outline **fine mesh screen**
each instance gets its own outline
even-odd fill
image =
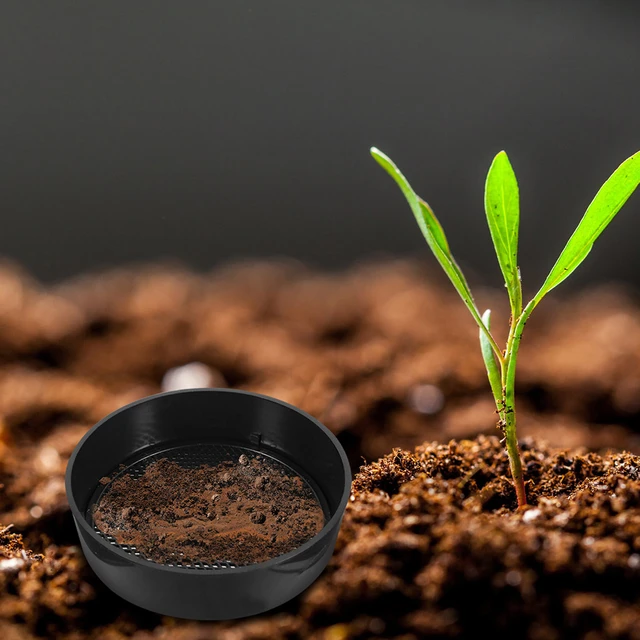
[[[326,505],[319,492],[314,490],[308,480],[277,459],[241,446],[215,443],[181,445],[168,449],[164,449],[143,457],[126,466],[111,476],[111,482],[104,486],[100,485],[96,490],[87,510],[88,518],[97,534],[112,545],[128,553],[150,562],[156,562],[146,557],[135,547],[127,545],[118,544],[113,537],[100,531],[93,520],[92,516],[94,505],[98,503],[103,494],[108,491],[111,484],[115,479],[125,474],[138,478],[142,476],[149,465],[161,459],[167,459],[175,462],[186,468],[197,468],[203,465],[214,466],[226,461],[236,461],[243,454],[251,458],[258,457],[269,460],[271,465],[278,466],[289,475],[294,474],[302,478],[312,491],[327,514]],[[233,569],[240,565],[222,560],[207,562],[202,561],[185,563],[178,559],[174,562],[165,564],[165,566],[174,566],[197,570],[226,570]]]

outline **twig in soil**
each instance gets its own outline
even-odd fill
[[[519,207],[519,191],[516,177],[506,153],[502,151],[494,158],[487,177],[485,188],[485,209],[490,232],[509,298],[511,314],[506,349],[500,350],[490,330],[491,311],[480,314],[466,280],[451,252],[443,229],[429,205],[416,194],[407,180],[390,158],[375,148],[370,150],[374,158],[396,182],[409,204],[420,228],[431,250],[451,281],[478,325],[482,354],[499,418],[498,425],[504,436],[519,506],[526,506],[526,493],[516,431],[515,390],[516,362],[523,330],[533,310],[545,295],[566,279],[579,266],[589,253],[595,241],[612,220],[640,183],[640,151],[621,164],[600,188],[540,289],[524,308],[520,269],[518,265]]]

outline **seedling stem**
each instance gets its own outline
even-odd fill
[[[503,150],[494,158],[487,177],[485,188],[485,210],[490,232],[509,298],[511,315],[505,351],[501,351],[490,330],[491,310],[487,311],[481,316],[476,306],[468,284],[450,249],[443,229],[429,205],[416,194],[404,176],[390,158],[375,148],[370,150],[374,158],[396,182],[409,204],[429,246],[478,325],[481,351],[498,415],[498,425],[503,433],[519,507],[527,505],[525,483],[516,430],[515,386],[517,357],[524,328],[533,310],[546,294],[567,278],[587,256],[595,241],[635,190],[640,182],[640,151],[621,164],[598,191],[539,291],[524,308],[520,271],[517,258],[520,213],[518,184],[507,155]]]

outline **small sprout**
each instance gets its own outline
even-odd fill
[[[564,281],[582,262],[591,250],[595,241],[640,184],[640,151],[621,164],[598,191],[541,287],[534,297],[524,307],[518,256],[518,244],[520,209],[518,183],[506,153],[502,151],[494,158],[488,173],[485,188],[485,208],[489,229],[509,299],[511,313],[508,338],[504,351],[499,348],[491,332],[491,313],[488,309],[482,316],[476,306],[468,284],[449,247],[444,231],[429,205],[416,194],[404,176],[390,158],[373,147],[370,152],[374,158],[394,180],[404,195],[429,246],[478,325],[482,355],[499,418],[498,425],[503,433],[519,506],[526,506],[526,494],[516,431],[515,390],[516,362],[523,330],[533,310],[547,293]]]

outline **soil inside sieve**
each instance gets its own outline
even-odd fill
[[[107,486],[94,509],[94,522],[102,533],[113,538],[118,544],[132,547],[144,557],[159,563],[181,565],[226,563],[245,565],[262,562],[296,549],[320,531],[325,521],[323,509],[310,487],[301,477],[282,465],[263,456],[241,454],[237,460],[190,468],[166,458],[151,462],[140,477],[125,472],[111,480],[105,477],[102,481]]]

